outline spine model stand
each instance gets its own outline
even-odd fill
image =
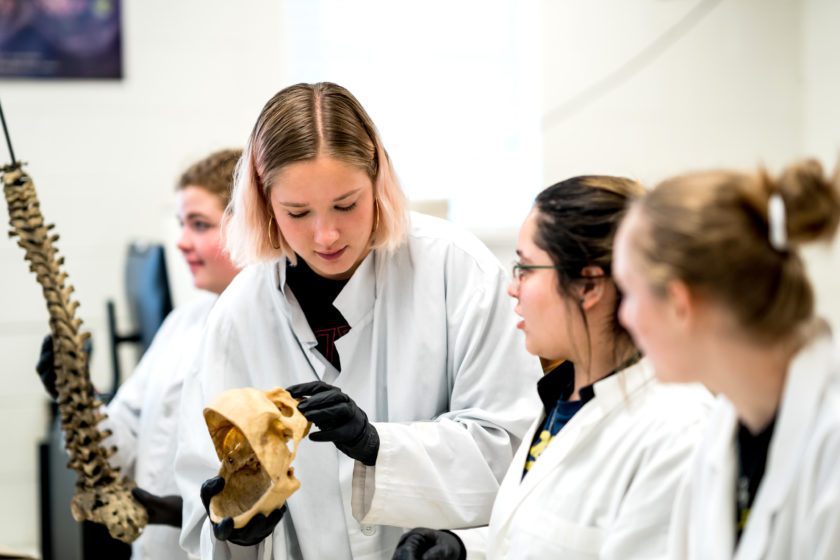
[[[58,253],[55,243],[60,236],[49,232],[55,225],[45,225],[33,181],[15,160],[5,123],[2,118],[12,164],[2,167],[3,188],[8,207],[11,228],[10,237],[18,237],[18,245],[25,250],[25,258],[42,289],[49,314],[50,329],[53,336],[58,404],[66,449],[70,458],[68,466],[78,473],[75,495],[70,505],[73,518],[78,521],[86,520],[106,525],[112,537],[128,543],[135,540],[147,523],[147,511],[129,494],[133,483],[120,475],[119,469],[111,466],[107,460],[116,449],[103,447],[102,440],[110,434],[97,430],[97,424],[106,416],[98,409],[101,405],[96,396],[89,376],[87,358],[82,346],[90,333],[80,333],[81,319],[76,318],[77,301],[71,299],[73,288],[67,281],[67,274],[61,270],[64,260]]]

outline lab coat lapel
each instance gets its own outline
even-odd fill
[[[498,529],[510,520],[520,500],[520,487],[522,483],[522,475],[527,458],[530,451],[530,447],[538,430],[540,430],[544,421],[544,415],[540,414],[534,421],[524,437],[502,482],[494,504],[490,522],[491,529],[488,533],[492,536],[498,536],[505,533]],[[488,543],[488,550],[494,550],[494,543]]]
[[[799,464],[804,454],[802,447],[808,441],[798,436],[807,432],[819,408],[818,403],[826,385],[830,382],[832,373],[831,367],[833,348],[830,336],[824,333],[819,335],[794,358],[789,368],[777,421],[768,456],[767,473],[761,483],[752,508],[747,526],[737,550],[736,559],[743,560],[762,557],[771,537],[773,517],[783,505],[799,473]]]
[[[596,427],[603,419],[605,415],[604,409],[593,400],[587,403],[566,425],[551,441],[531,468],[527,476],[525,476],[521,483],[518,502],[520,502],[546,478],[559,468],[563,461],[588,439],[593,433]]]
[[[704,534],[696,535],[700,543],[702,553],[697,557],[713,559],[731,558],[734,550],[735,526],[735,496],[737,455],[734,438],[737,425],[737,418],[734,408],[726,400],[726,405],[715,425],[707,429],[715,434],[715,439],[704,459],[701,480],[706,480],[700,508],[706,512],[714,512],[714,524],[711,528],[714,537]]]
[[[317,340],[295,296],[286,282],[286,272],[287,260],[283,259],[270,269],[274,279],[274,285],[278,287],[275,300],[276,306],[291,324],[292,331],[303,353],[306,357],[312,370],[315,379],[322,380],[327,370],[326,360],[319,358],[319,354],[316,349]]]
[[[507,511],[507,518],[501,521],[506,522],[531,492],[538,488],[542,481],[553,474],[558,468],[562,468],[563,461],[575,452],[597,433],[598,426],[617,408],[624,405],[634,392],[653,380],[653,371],[648,362],[644,360],[633,366],[594,384],[595,398],[587,403],[583,407],[552,440],[529,471],[514,494],[511,506]],[[542,421],[537,421],[532,428],[516,456],[518,462],[523,450],[526,457],[536,431],[540,429]],[[521,461],[516,463],[518,468],[524,465],[524,456]]]
[[[372,311],[376,296],[376,251],[371,251],[360,264],[352,276],[333,302],[335,306],[346,320],[352,329]]]
[[[350,365],[355,365],[357,361],[356,353],[370,348],[370,344],[362,344],[365,337],[371,334],[364,328],[372,319],[377,290],[376,277],[376,252],[372,250],[362,262],[334,301],[334,305],[345,319],[350,327],[350,331],[336,341],[336,346],[341,362],[343,371],[353,369]]]
[[[523,495],[544,478],[552,473],[569,455],[573,454],[591,438],[598,430],[599,425],[617,409],[628,404],[633,394],[646,384],[652,382],[654,376],[653,371],[647,360],[642,360],[633,366],[595,383],[593,387],[596,397],[583,407],[554,438],[534,465],[532,470],[523,482]],[[536,474],[530,483],[527,479]]]

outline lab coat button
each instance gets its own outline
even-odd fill
[[[361,530],[362,534],[366,536],[373,536],[376,532],[376,527],[371,525],[362,525]]]

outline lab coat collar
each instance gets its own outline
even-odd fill
[[[278,303],[277,308],[290,320],[293,331],[301,344],[312,350],[317,344],[317,340],[306,318],[291,289],[287,284],[287,273],[288,259],[284,258],[273,263],[269,271],[274,285],[277,289],[275,291]]]
[[[377,251],[371,250],[363,260],[347,283],[334,301],[334,305],[339,311],[348,323],[352,331],[373,309],[377,293],[376,276]]]
[[[500,524],[507,523],[518,507],[530,493],[539,487],[541,481],[559,469],[566,457],[572,454],[596,432],[595,427],[620,406],[632,405],[636,393],[654,380],[654,371],[648,359],[643,359],[635,364],[594,384],[595,398],[587,403],[583,407],[552,440],[526,476],[522,478],[519,469],[523,468],[533,438],[542,425],[541,416],[536,419],[516,454],[512,468],[517,472],[509,472],[502,484],[510,489],[504,493],[500,491],[499,495],[508,497],[507,503],[499,504]],[[517,489],[510,488],[510,485],[520,485]]]
[[[559,398],[568,399],[574,391],[575,377],[574,379],[575,365],[570,361],[564,361],[548,372],[537,382],[537,390],[547,415],[550,413]],[[594,383],[580,388],[578,392],[583,406],[596,397],[595,386],[601,383],[604,388],[603,382],[610,378],[615,377],[615,374],[621,371],[627,371],[641,360],[638,353],[616,369]],[[610,391],[608,389],[601,390]]]
[[[333,303],[348,323],[352,330],[373,308],[377,293],[376,278],[376,251],[370,251],[336,298]],[[294,305],[281,305],[280,309],[291,321],[295,332],[302,343],[312,346],[317,345],[317,340],[287,283],[287,273],[286,268],[289,261],[285,258],[272,264],[270,271],[273,284],[278,288],[279,296],[285,298],[286,302],[294,302]]]
[[[611,375],[596,382],[593,387],[596,397],[593,402],[599,406],[605,415],[609,413],[617,407],[629,403],[633,395],[653,380],[655,376],[653,368],[649,360],[644,358],[615,375]]]
[[[817,331],[791,361],[783,392],[774,435],[770,446],[766,471],[753,505],[747,527],[738,549],[739,558],[741,550],[752,551],[746,556],[751,557],[757,552],[763,551],[770,538],[772,517],[783,505],[799,474],[799,465],[804,455],[804,448],[808,443],[808,438],[802,436],[809,432],[815,416],[820,409],[819,402],[827,384],[831,382],[836,366],[836,356],[831,335],[826,325],[822,324],[817,327]]]
[[[574,447],[587,439],[593,432],[592,428],[621,406],[632,405],[634,394],[654,380],[654,372],[649,360],[643,359],[633,365],[594,383],[593,387],[595,398],[588,402],[584,406],[567,424],[556,437],[563,436],[569,443],[563,446],[549,446],[534,465],[534,469],[538,468],[540,461],[547,456],[552,457],[554,461],[544,461],[550,467],[552,462],[558,462],[568,454]],[[533,475],[533,468],[526,479]]]
[[[549,414],[556,404],[558,399],[563,398],[565,401],[574,392],[574,364],[568,361],[564,361],[555,368],[545,374],[537,383],[537,391],[546,413]],[[594,397],[594,393],[591,390],[586,393],[590,398],[585,398],[581,394],[581,399],[584,403]]]
[[[724,395],[718,395],[715,409],[706,433],[714,433],[714,439],[708,446],[708,450],[704,455],[706,467],[716,472],[718,476],[722,476],[732,467],[731,463],[737,460],[737,455],[735,445],[736,432],[738,427],[738,420],[736,412],[731,402]],[[727,483],[727,487],[731,486],[734,490],[734,480],[731,484]]]
[[[363,325],[365,320],[371,318],[377,292],[376,281],[376,252],[372,251],[365,257],[333,303],[348,323],[350,330],[347,334],[336,341],[336,346],[343,363],[353,358],[350,354],[361,329],[357,328]],[[277,308],[290,321],[292,329],[301,346],[308,350],[307,357],[317,378],[336,384],[339,374],[316,350],[317,340],[296,298],[287,283],[287,260],[285,258],[271,264],[269,268],[269,277],[276,295],[274,301]]]
[[[284,293],[286,286],[286,268],[288,261],[285,257],[278,261],[272,262],[268,269],[272,283],[280,293]]]

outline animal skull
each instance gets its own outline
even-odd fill
[[[211,499],[209,509],[211,521],[218,523],[225,517],[232,517],[235,528],[241,528],[256,514],[261,513],[267,516],[274,510],[281,507],[289,496],[301,486],[290,464],[295,457],[299,442],[308,432],[310,425],[297,408],[297,401],[286,391],[279,387],[266,392],[251,388],[231,389],[221,394],[204,409],[205,420],[221,464],[219,475],[226,481],[223,490]],[[292,450],[287,446],[291,438]]]

